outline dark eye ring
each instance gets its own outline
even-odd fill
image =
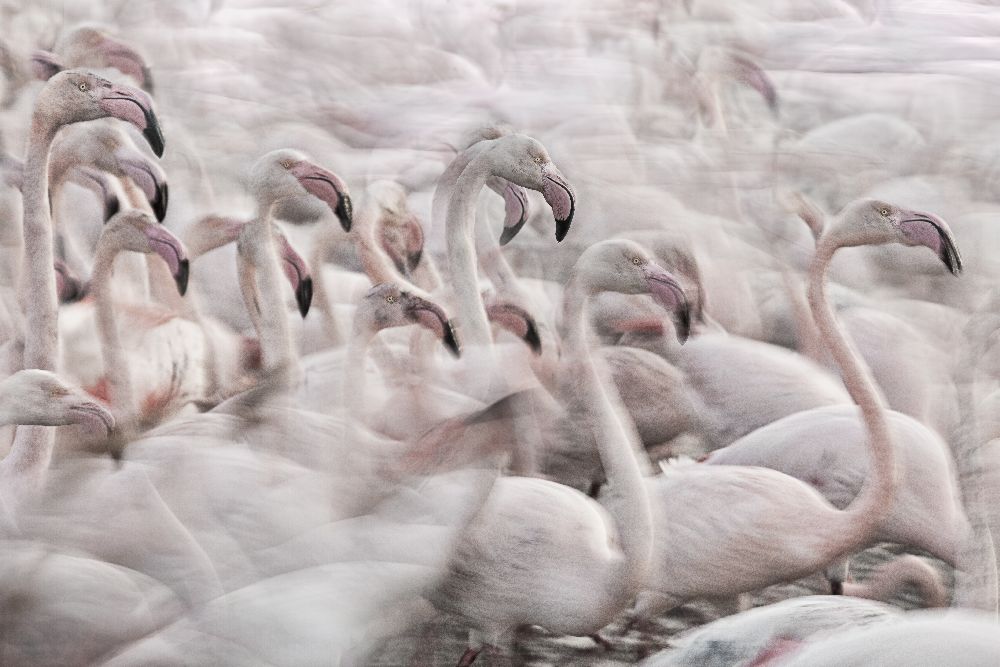
[[[634,265],[638,266],[642,264],[642,260],[638,257],[633,257],[631,261]]]
[[[84,82],[78,83],[78,87],[80,91],[85,92],[88,90],[88,85]]]

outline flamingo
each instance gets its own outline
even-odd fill
[[[52,371],[56,366],[58,331],[51,220],[48,208],[48,163],[50,146],[63,125],[110,116],[130,122],[140,130],[158,156],[163,152],[163,138],[149,98],[140,90],[115,84],[89,73],[69,70],[53,76],[43,87],[36,99],[24,171],[22,191],[24,211],[24,250],[28,260],[24,286],[29,295],[25,329],[33,333],[25,341],[24,362],[26,367]],[[19,431],[11,451],[0,466],[0,478],[16,481],[24,491],[30,491],[41,482],[51,457],[55,435],[42,429],[27,428]]]
[[[606,512],[586,495],[557,483],[530,477],[501,477],[480,514],[460,541],[450,565],[452,574],[432,597],[437,607],[462,617],[471,628],[470,646],[458,664],[470,665],[485,645],[509,648],[519,625],[534,624],[562,634],[585,635],[596,633],[630,602],[644,581],[652,544],[652,513],[643,484],[638,454],[612,397],[587,349],[586,301],[589,295],[605,290],[655,294],[670,309],[686,308],[682,290],[674,277],[655,264],[640,246],[624,241],[607,241],[593,245],[580,258],[566,291],[568,347],[582,353],[568,370],[576,379],[581,419],[587,419],[594,433],[613,495]]]
[[[198,343],[203,339],[198,325],[160,307],[133,306],[122,309],[130,315],[130,327],[120,327],[115,311],[122,304],[115,304],[111,292],[114,259],[123,251],[158,255],[167,265],[181,296],[186,292],[190,264],[182,244],[148,214],[134,208],[118,214],[104,226],[96,251],[94,271],[90,286],[95,300],[64,308],[63,334],[71,363],[64,355],[63,364],[83,386],[96,395],[108,401],[118,414],[123,425],[132,428],[153,423],[205,394],[204,363],[201,358],[205,351]],[[81,363],[94,347],[92,338],[73,333],[88,328],[95,322],[102,361],[101,370],[94,375],[94,364]],[[184,341],[179,345],[170,345],[171,340]]]
[[[153,85],[151,74],[144,58],[132,47],[97,27],[84,25],[73,29],[60,38],[52,51],[36,50],[31,57],[31,66],[37,78],[44,80],[65,69],[86,68],[113,68],[131,77],[143,89],[152,95]]]
[[[946,233],[936,218],[863,199],[845,208],[820,240],[811,269],[809,299],[821,336],[841,369],[846,388],[860,408],[865,427],[871,467],[862,489],[844,510],[837,510],[811,486],[793,477],[766,468],[731,466],[679,465],[650,481],[650,491],[658,505],[671,511],[658,514],[654,561],[656,567],[633,611],[639,619],[698,597],[724,598],[821,571],[871,543],[894,505],[897,486],[896,455],[888,414],[867,369],[850,348],[825,297],[825,273],[833,255],[839,247],[897,242],[907,245],[926,245],[951,262],[955,246],[942,240]]]

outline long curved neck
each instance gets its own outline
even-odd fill
[[[31,333],[25,338],[24,367],[55,370],[58,341],[57,298],[54,272],[53,241],[52,227],[48,199],[48,166],[50,147],[59,128],[46,123],[37,111],[33,117],[22,185],[25,269],[21,292],[26,314],[25,331]],[[29,488],[39,485],[50,462],[55,441],[54,429],[38,426],[18,427],[10,452],[3,462],[3,475],[12,475]]]
[[[482,152],[468,164],[456,182],[448,205],[446,225],[448,258],[452,286],[456,293],[459,313],[463,327],[461,334],[468,345],[488,347],[492,344],[489,324],[478,286],[475,245],[472,237],[475,223],[474,210],[478,195],[490,174],[489,152]]]
[[[105,378],[108,384],[109,393],[108,398],[117,420],[123,424],[133,424],[138,417],[138,410],[132,386],[128,358],[122,345],[111,286],[111,281],[115,259],[121,250],[100,243],[95,256],[91,285],[94,295],[95,314],[98,333],[100,338]]]
[[[826,293],[826,273],[833,255],[840,246],[832,237],[824,235],[818,242],[810,271],[808,299],[821,336],[840,370],[846,389],[861,411],[868,435],[868,444],[871,461],[870,473],[857,497],[841,514],[843,518],[842,525],[831,525],[829,540],[830,555],[846,555],[865,545],[874,534],[877,526],[889,511],[896,488],[895,457],[884,402],[867,367],[853,349],[837,321]]]
[[[58,129],[40,122],[37,115],[33,121],[23,178],[24,244],[26,263],[27,329],[32,334],[25,340],[24,367],[55,370],[58,334],[56,282],[52,267],[54,263],[52,224],[48,198],[48,167],[50,147]]]
[[[571,360],[576,400],[585,405],[609,486],[607,507],[613,518],[618,530],[623,558],[614,577],[624,589],[637,588],[643,583],[651,558],[653,539],[652,515],[639,461],[635,437],[630,437],[621,419],[622,409],[616,393],[611,391],[602,379],[590,353],[586,307],[589,290],[579,276],[574,276],[566,288],[565,298],[568,330],[565,349],[579,351]]]
[[[290,331],[281,291],[281,274],[271,226],[271,210],[274,204],[260,203],[255,219],[245,225],[240,235],[240,244],[244,250],[241,254],[249,263],[253,270],[241,280],[244,299],[249,310],[260,340],[264,371],[296,374],[297,360],[293,350]]]

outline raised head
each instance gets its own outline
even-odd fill
[[[552,161],[543,145],[533,138],[519,134],[510,134],[491,141],[484,151],[493,155],[496,175],[516,185],[540,191],[551,208],[556,222],[556,240],[561,241],[569,231],[575,211],[575,194],[567,181]]]
[[[155,219],[147,213],[136,209],[131,209],[117,214],[104,226],[98,245],[98,251],[111,252],[129,251],[146,254],[156,254],[166,262],[174,279],[180,294],[185,295],[189,272],[189,262],[183,245],[173,234],[157,223]]]
[[[530,210],[527,194],[524,188],[499,177],[492,177],[487,180],[487,186],[502,197],[505,203],[505,214],[503,228],[500,239],[500,245],[506,245],[520,232],[528,218]],[[468,148],[482,141],[488,141],[515,134],[515,130],[510,125],[496,123],[481,126],[474,129],[463,136],[460,145]]]
[[[52,76],[39,93],[35,103],[34,123],[48,128],[53,132],[63,125],[108,117],[112,117],[132,123],[143,135],[158,158],[162,156],[164,148],[163,136],[149,96],[144,92],[131,86],[116,84],[94,74],[80,70],[66,70]]]
[[[304,153],[289,149],[280,149],[265,154],[251,167],[250,182],[251,190],[260,203],[269,208],[280,201],[309,194],[323,201],[334,212],[345,231],[349,231],[352,223],[352,202],[347,186],[341,178],[311,161]]]
[[[390,283],[380,283],[370,289],[358,306],[355,316],[356,326],[369,333],[373,334],[383,329],[417,324],[431,330],[454,356],[460,356],[460,347],[453,326],[444,309],[429,299],[409,291],[400,289],[397,285]]]
[[[648,294],[676,317],[678,338],[683,342],[687,339],[690,329],[690,308],[683,289],[678,279],[656,263],[648,252],[637,243],[623,239],[613,239],[600,242],[589,247],[579,258],[574,269],[575,277],[590,294],[607,291],[625,294]]]
[[[819,239],[819,245],[830,248],[897,243],[909,246],[924,246],[932,250],[950,272],[957,276],[962,270],[962,260],[950,228],[944,220],[933,214],[911,210],[878,200],[859,200],[847,205],[829,224]]]
[[[32,56],[32,69],[37,78],[47,80],[57,73],[67,68],[113,68],[130,77],[146,91],[153,93],[153,83],[146,61],[135,49],[98,28],[90,26],[81,26],[69,32],[58,41],[53,52],[38,50]]]
[[[59,426],[74,424],[84,424],[97,427],[108,433],[113,429],[115,422],[111,413],[83,391],[68,384],[51,372],[35,369],[28,369],[17,372],[0,382],[0,400],[7,423],[25,425]]]

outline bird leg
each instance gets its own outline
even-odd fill
[[[605,651],[611,651],[613,648],[612,643],[598,632],[596,632],[588,635],[593,641]]]

